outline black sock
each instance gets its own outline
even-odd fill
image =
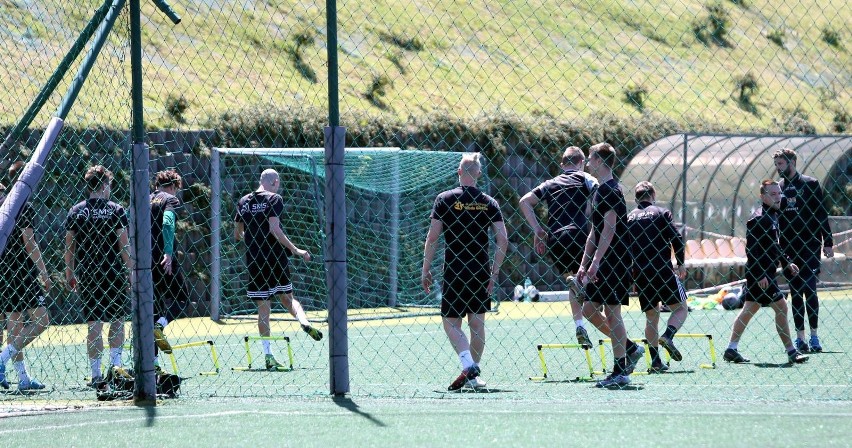
[[[620,358],[616,358],[614,364],[613,371],[613,375],[622,375],[625,371],[627,367],[627,357],[622,357]]]
[[[661,364],[662,362],[660,358],[659,357],[659,347],[649,346],[648,346],[652,364]]]
[[[638,347],[638,345],[633,341],[628,338],[626,341],[626,352],[628,353],[632,353],[636,351]]]
[[[672,339],[678,330],[673,326],[672,325],[668,325],[665,331],[662,336],[663,337],[668,339]]]

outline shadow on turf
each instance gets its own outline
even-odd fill
[[[386,427],[387,425],[380,420],[374,417],[369,413],[360,410],[359,406],[349,398],[340,396],[341,397],[336,396],[333,398],[333,402],[340,407],[345,409],[366,419],[375,425],[381,427]]]
[[[444,394],[480,394],[503,393],[507,393],[518,392],[513,390],[500,389],[496,388],[488,388],[476,389],[464,388],[455,391],[441,390],[434,390],[435,393]]]
[[[760,368],[788,368],[793,367],[794,364],[788,362],[786,363],[753,363],[754,366]]]

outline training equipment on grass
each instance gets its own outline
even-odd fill
[[[675,334],[674,338],[706,338],[708,342],[708,351],[710,362],[708,363],[702,363],[698,366],[703,369],[716,369],[716,352],[712,334]],[[661,348],[660,352],[665,354],[666,365],[670,365],[671,360],[667,350]]]
[[[253,359],[251,354],[250,341],[261,341],[265,340],[272,341],[285,341],[287,349],[289,363],[289,367],[276,369],[279,371],[292,371],[294,363],[292,348],[290,342],[290,338],[287,336],[244,336],[245,349],[248,365],[244,366],[233,367],[232,370],[239,371],[247,371],[252,370]]]
[[[194,347],[205,346],[209,347],[211,357],[214,369],[210,371],[205,371],[199,372],[199,375],[218,375],[220,370],[217,353],[214,342],[211,340],[207,340],[203,341],[198,341],[182,344],[172,345],[172,351],[169,355],[174,375],[179,373],[179,371],[175,356],[176,351]]]
[[[590,353],[590,347],[586,345],[576,344],[541,344],[537,345],[537,351],[542,370],[542,376],[529,377],[530,380],[537,381],[542,381],[548,378],[548,372],[543,350],[546,349],[582,349],[584,353],[589,372],[589,376],[578,376],[574,379],[578,381],[590,381],[594,378],[594,373],[592,361]]]

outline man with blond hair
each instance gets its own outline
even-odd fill
[[[443,233],[446,246],[444,259],[441,310],[443,328],[458,356],[462,366],[462,373],[449,385],[448,390],[455,391],[466,387],[477,389],[486,387],[486,383],[482,380],[480,364],[485,345],[485,313],[491,309],[490,296],[493,292],[508,245],[507,233],[498,203],[490,196],[479,190],[476,186],[482,170],[479,153],[464,154],[457,170],[460,186],[441,193],[436,198],[431,215],[431,222],[425,243],[421,280],[424,290],[429,293],[433,283],[431,265],[435,255],[439,238]],[[491,262],[489,255],[489,229],[493,232],[496,242],[496,252]],[[470,340],[462,329],[462,319],[467,315],[470,334]]]

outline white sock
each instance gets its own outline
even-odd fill
[[[460,360],[462,365],[463,369],[468,369],[476,364],[472,358],[471,354],[469,350],[466,350],[458,354]]]
[[[110,348],[110,362],[112,366],[122,366],[122,359],[121,361],[122,354],[122,347],[118,347],[116,348]]]
[[[5,364],[20,351],[10,344],[6,344],[8,345],[0,353],[0,364]]]
[[[26,368],[24,361],[14,361],[14,367],[18,374],[19,382],[29,382],[30,380]]]
[[[728,348],[730,349],[737,350],[738,348],[738,341],[731,341],[729,344]]]
[[[263,350],[265,355],[270,355],[272,354],[270,340],[261,340],[262,346],[263,346]]]
[[[811,337],[818,337],[817,329],[812,328],[811,327],[810,332]]]
[[[168,325],[169,321],[164,317],[161,317],[155,322],[161,325],[164,328]]]
[[[102,377],[101,368],[101,359],[99,358],[93,358],[95,359],[90,359],[90,364],[93,378]]]
[[[582,319],[578,319],[580,320],[575,320],[575,326],[578,328],[584,328],[584,320]]]

